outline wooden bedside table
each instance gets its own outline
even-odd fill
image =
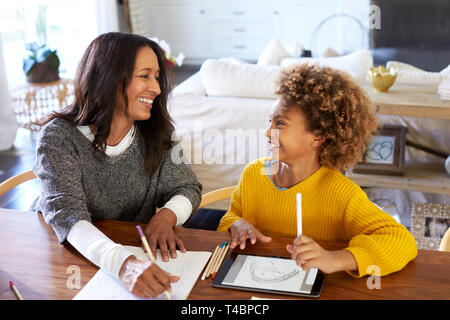
[[[376,92],[368,82],[358,83],[366,92],[374,107],[377,114],[393,115],[398,116],[441,119],[448,121],[450,128],[450,101],[439,99],[437,92],[437,86],[412,85],[402,84],[394,84],[392,88],[386,93],[382,93]],[[405,176],[396,176],[354,173],[350,170],[346,172],[346,176],[362,187],[373,187],[390,188],[450,195],[450,177],[446,174],[443,161],[438,159],[435,163],[423,162],[406,162]]]

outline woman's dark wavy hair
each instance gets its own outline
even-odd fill
[[[169,114],[166,106],[169,93],[172,88],[171,75],[163,52],[157,43],[145,37],[139,35],[117,32],[110,32],[99,36],[88,46],[78,66],[74,82],[74,102],[61,112],[54,113],[47,118],[41,125],[45,124],[56,118],[62,118],[77,126],[94,124],[96,130],[93,145],[97,158],[105,159],[106,140],[109,136],[113,113],[116,105],[116,92],[121,92],[128,108],[128,98],[125,91],[133,76],[136,57],[139,49],[146,46],[150,47],[156,54],[160,69],[159,80],[161,92],[153,102],[152,114],[148,120],[136,121],[137,127],[145,142],[145,160],[144,164],[147,174],[153,175],[160,165],[164,152],[172,146],[172,134],[174,130],[173,121]]]

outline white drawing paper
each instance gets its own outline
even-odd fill
[[[177,250],[177,258],[166,262],[162,260],[160,250],[157,250],[156,261],[159,267],[170,274],[180,276],[180,279],[176,282],[171,284],[171,298],[174,300],[185,300],[190,293],[206,263],[211,255],[211,252],[192,251],[182,252]],[[84,287],[74,298],[74,300],[140,300],[125,288],[119,279],[113,277],[104,271],[100,269]],[[148,256],[141,247],[126,246],[127,250],[134,254],[140,260],[145,261],[149,260]],[[167,299],[164,293],[153,299],[157,300],[163,300]]]

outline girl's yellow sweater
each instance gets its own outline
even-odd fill
[[[266,170],[270,164],[270,159],[264,158],[255,161],[247,165],[232,196],[230,208],[221,220],[218,229],[220,231],[228,231],[229,227],[237,220],[243,218],[252,224],[266,236],[277,237],[296,237],[296,193],[302,193],[302,214],[303,234],[316,240],[349,241],[347,248],[354,256],[358,266],[358,270],[347,272],[356,277],[373,274],[373,266],[379,267],[381,277],[400,270],[417,255],[417,247],[414,239],[407,229],[370,201],[362,189],[356,184],[336,170],[323,166],[310,177],[290,188],[280,189],[272,181]]]

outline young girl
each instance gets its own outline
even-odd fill
[[[233,194],[229,210],[221,219],[218,230],[231,232],[232,248],[239,246],[244,249],[248,238],[253,245],[257,241],[270,242],[272,237],[296,237],[296,193],[302,193],[303,235],[296,238],[287,248],[295,262],[306,270],[314,266],[326,273],[345,271],[359,278],[370,273],[370,265],[376,265],[384,275],[400,270],[417,255],[417,247],[414,239],[407,229],[370,201],[362,189],[340,172],[360,160],[371,133],[376,127],[376,119],[370,107],[370,102],[361,88],[345,73],[326,67],[305,64],[282,70],[278,93],[281,97],[271,116],[271,124],[267,134],[273,157],[257,160],[247,165]],[[329,251],[322,248],[315,240],[350,241],[344,250]]]

